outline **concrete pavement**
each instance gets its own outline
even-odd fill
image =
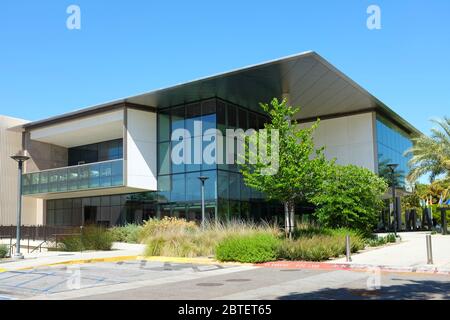
[[[137,257],[142,255],[145,249],[145,245],[137,244],[114,243],[111,251],[95,251],[73,252],[61,252],[57,251],[39,252],[29,254],[24,252],[24,260],[16,260],[10,259],[0,262],[0,272],[22,270],[45,266],[61,264],[79,264],[84,262],[109,261],[109,262],[131,260],[136,260]]]
[[[222,264],[207,258],[199,258],[141,257],[144,245],[115,244],[112,252],[85,252],[81,253],[51,252],[27,255],[25,260],[0,263],[0,299],[230,299],[234,300],[249,299],[450,299],[450,237],[432,235],[435,266],[426,265],[425,233],[402,233],[402,242],[378,248],[373,248],[354,255],[351,264],[339,259],[322,263],[296,262],[278,262],[262,266],[231,264]],[[425,274],[418,272],[429,270],[435,274]],[[436,274],[438,270],[444,271],[448,269],[448,273]],[[403,273],[399,271],[413,271],[416,273]]]
[[[399,233],[402,240],[400,243],[381,247],[373,248],[357,254],[352,255],[352,262],[347,263],[345,258],[336,259],[328,261],[325,263],[333,264],[337,263],[342,264],[366,266],[381,266],[385,268],[410,270],[413,269],[421,269],[423,270],[436,269],[441,271],[450,272],[450,236],[436,235],[432,235],[432,246],[434,265],[427,265],[426,236],[430,232],[410,232],[408,233]]]
[[[228,300],[296,300],[326,299],[330,300],[343,299],[369,300],[376,299],[396,300],[401,299],[426,300],[437,299],[450,299],[450,284],[448,276],[436,276],[392,273],[378,274],[369,272],[277,269],[245,266],[241,267],[213,268],[209,265],[210,269],[206,269],[201,272],[195,271],[183,271],[179,274],[172,271],[158,271],[152,275],[152,279],[87,288],[79,290],[65,290],[64,292],[34,296],[32,299],[71,299],[94,300],[113,300],[117,299],[134,300],[207,300],[211,299]],[[128,271],[122,270],[122,277]],[[97,264],[88,266],[95,269]],[[160,273],[166,273],[163,277]]]

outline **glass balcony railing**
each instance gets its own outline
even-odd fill
[[[124,182],[123,175],[123,159],[92,163],[75,166],[47,170],[31,173],[27,173],[23,175],[23,187],[22,191],[24,195],[54,193],[77,191],[122,186]]]

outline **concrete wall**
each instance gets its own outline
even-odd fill
[[[26,168],[25,172],[32,172],[50,169],[54,168],[65,167],[68,165],[68,149],[63,147],[52,144],[31,140],[29,132],[24,132],[24,147],[28,152],[31,158],[26,164]]]
[[[20,125],[28,121],[2,116],[0,116],[0,225],[16,225],[17,199],[17,164],[14,160],[10,159],[11,155],[22,149],[22,132],[7,130],[8,128]],[[24,197],[23,199],[22,222],[25,225],[31,225],[42,224],[43,215],[42,212],[43,201]]]
[[[156,113],[132,109],[128,109],[126,120],[126,142],[124,146],[125,150],[126,184],[129,187],[140,188],[148,190],[157,190],[157,117]]]
[[[104,112],[67,121],[62,121],[58,123],[40,128],[31,129],[31,139],[37,141],[43,142],[68,148],[78,146],[122,138],[123,134],[123,109],[108,112]]]
[[[336,158],[337,163],[343,165],[352,164],[367,168],[373,172],[377,172],[375,143],[373,118],[374,114],[370,112],[362,114],[323,120],[320,122],[319,126],[314,135],[314,141],[317,147],[326,146],[325,154],[328,159]],[[300,124],[303,127],[312,125],[312,122]]]

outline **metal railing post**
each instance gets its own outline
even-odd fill
[[[427,264],[433,264],[432,246],[432,244],[431,235],[426,235],[426,239],[427,255]]]

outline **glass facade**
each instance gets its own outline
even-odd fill
[[[68,150],[68,166],[73,166],[97,162],[101,162],[110,160],[123,159],[123,139],[117,139],[109,141],[86,145],[70,148]]]
[[[267,116],[218,98],[214,98],[158,110],[158,142],[157,151],[158,192],[76,199],[52,200],[47,201],[47,224],[66,225],[66,224],[93,223],[108,225],[123,224],[129,222],[140,222],[151,217],[162,217],[169,216],[201,221],[201,187],[200,176],[208,176],[205,185],[205,197],[206,213],[208,218],[221,220],[236,219],[262,219],[269,220],[283,212],[281,206],[266,201],[264,195],[246,186],[236,164],[203,161],[202,153],[209,146],[217,146],[217,135],[220,131],[225,137],[226,129],[255,129],[264,128],[264,124],[267,120]],[[122,154],[114,151],[117,145],[121,151],[121,141],[116,141],[119,145],[108,141],[105,146],[101,144],[72,148],[69,157],[71,163],[76,164],[80,161],[93,162],[103,154],[123,157]],[[185,147],[180,157],[184,158],[184,163],[175,163],[170,155],[181,145]],[[183,136],[171,136],[176,129],[186,130]],[[200,154],[195,154],[195,145],[202,147]],[[223,149],[226,154],[227,143],[224,138]],[[217,149],[210,154],[216,160]],[[89,185],[91,177],[89,173],[85,178]],[[103,184],[94,179],[97,186]],[[98,165],[94,163],[85,166]],[[123,183],[123,177],[118,181]],[[63,170],[71,170],[70,167]]]
[[[205,183],[205,197],[207,209],[210,218],[225,220],[234,218],[255,219],[263,218],[267,219],[276,214],[275,208],[269,209],[271,205],[265,201],[262,194],[247,187],[244,183],[237,166],[233,164],[223,164],[218,161],[207,163],[202,158],[202,154],[195,154],[194,143],[201,143],[203,152],[207,146],[212,144],[216,147],[216,133],[212,133],[211,129],[218,129],[225,137],[226,129],[235,129],[240,128],[244,130],[251,128],[256,129],[263,128],[267,119],[265,115],[251,111],[246,108],[216,98],[202,101],[164,109],[158,112],[158,192],[161,211],[166,215],[182,217],[189,219],[199,219],[201,202],[201,186],[198,177],[205,176],[209,178]],[[176,164],[171,161],[171,152],[183,142],[186,149],[192,151],[182,156],[189,161],[181,164]],[[170,136],[177,129],[185,129],[189,133],[187,137]],[[196,121],[201,122],[202,127],[196,130]],[[227,149],[225,139],[222,148]],[[203,161],[193,161],[197,158]]]
[[[50,193],[54,193],[75,191],[122,186],[124,182],[123,175],[123,140],[120,139],[75,147],[68,149],[68,167],[51,169],[32,173],[27,173],[23,175],[23,187],[22,191],[24,195]]]
[[[23,186],[22,191],[24,195],[50,193],[75,191],[123,186],[123,159],[115,160],[62,168],[47,170],[34,173],[27,173],[22,176],[23,182]]]
[[[92,224],[96,224],[106,226],[123,225],[127,223],[140,223],[152,217],[157,217],[156,202],[155,193],[150,192],[148,193],[142,193],[119,195],[111,195],[103,196],[68,199],[46,200],[46,225],[69,226],[76,226]]]
[[[398,183],[400,187],[405,187],[405,178],[409,171],[408,163],[409,158],[404,156],[405,152],[413,146],[412,142],[408,134],[387,120],[380,116],[377,116],[376,126],[377,138],[379,175],[384,176],[388,176],[390,171],[387,167],[388,164],[393,163],[400,165],[396,170],[398,174]]]

